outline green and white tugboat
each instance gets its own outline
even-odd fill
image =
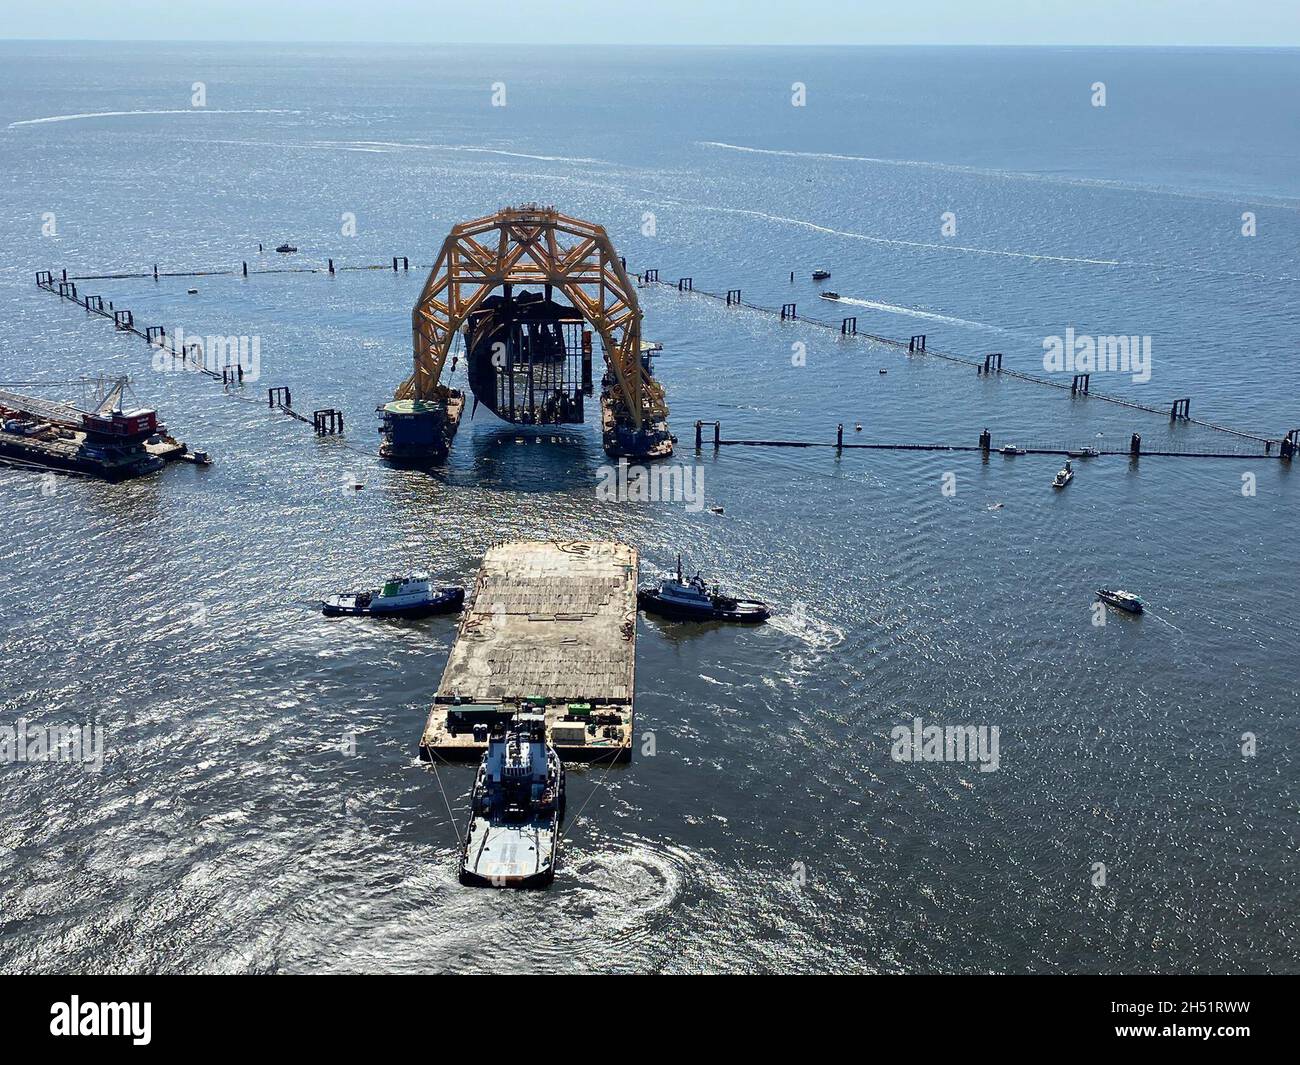
[[[334,594],[321,602],[322,613],[327,616],[416,617],[461,610],[464,600],[464,589],[457,586],[438,587],[431,585],[429,573],[417,573],[407,576],[394,576],[384,583],[382,587],[371,591]]]

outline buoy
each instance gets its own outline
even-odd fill
[[[863,428],[861,423],[859,422],[855,424],[855,431],[861,432]]]

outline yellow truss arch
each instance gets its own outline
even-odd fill
[[[643,368],[641,360],[641,310],[626,271],[603,227],[560,214],[555,208],[526,205],[455,225],[444,242],[413,311],[414,373],[397,390],[396,399],[439,400],[446,398],[440,378],[453,338],[470,313],[501,285],[549,285],[562,293],[600,335],[606,365],[613,374],[615,407],[638,429],[668,416],[662,388]]]

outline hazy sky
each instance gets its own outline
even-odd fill
[[[437,0],[227,0],[112,0],[41,0],[31,3],[4,0],[0,32],[11,38],[151,40],[376,41],[437,43],[535,40],[544,43],[704,44],[1045,44],[1300,45],[1300,2],[1296,0],[844,0],[643,0],[482,0],[454,3]]]

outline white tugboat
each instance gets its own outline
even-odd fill
[[[553,746],[547,744],[545,718],[540,714],[519,714],[507,728],[491,733],[473,788],[471,817],[464,844],[459,876],[462,885],[527,888],[548,886],[554,878],[560,831],[565,805],[565,778],[563,766]]]
[[[393,576],[380,589],[364,592],[335,594],[322,601],[321,610],[327,616],[355,616],[416,617],[459,610],[464,602],[464,589],[457,586],[433,587],[427,573],[419,573],[408,576]]]
[[[716,587],[710,591],[699,573],[688,579],[683,578],[680,555],[678,556],[676,578],[663,579],[657,588],[643,588],[638,590],[638,605],[649,612],[680,620],[712,620],[751,623],[763,622],[771,615],[771,609],[766,603],[756,600],[741,600],[724,594]]]
[[[1072,481],[1074,474],[1071,461],[1067,459],[1062,469],[1057,472],[1052,482],[1053,489],[1063,489]]]

